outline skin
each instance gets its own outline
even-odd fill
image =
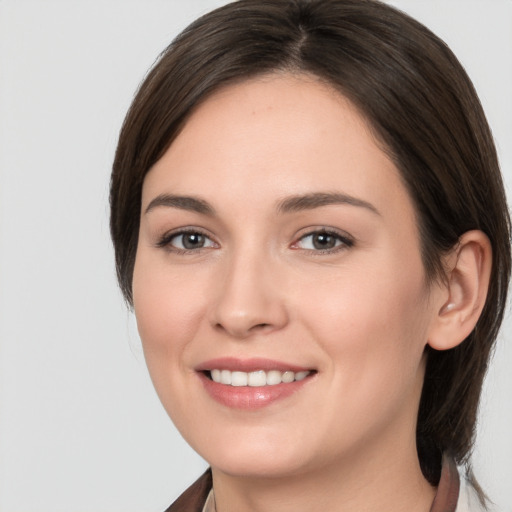
[[[261,77],[217,91],[195,111],[178,137],[144,179],[139,240],[133,280],[134,307],[150,374],[165,409],[190,445],[212,465],[217,511],[388,510],[429,511],[435,491],[421,475],[415,445],[415,426],[425,364],[424,350],[430,339],[444,340],[439,311],[447,310],[442,321],[457,314],[447,286],[426,284],[414,207],[395,167],[377,143],[363,118],[347,99],[312,77],[284,75]],[[218,403],[207,394],[195,368],[203,362],[217,357],[262,357],[316,370],[298,392],[257,410],[241,410]],[[278,209],[287,198],[317,193],[344,194],[352,201],[298,209]],[[197,198],[215,213],[153,202],[164,194]],[[206,235],[204,246],[182,252],[180,231],[185,228]],[[315,249],[311,232],[334,231],[335,246],[327,251]],[[464,260],[469,268],[481,268],[469,249]],[[465,289],[454,272],[455,290]]]

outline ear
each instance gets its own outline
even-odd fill
[[[445,263],[447,269],[446,276],[446,282],[435,292],[438,311],[434,319],[429,332],[428,344],[435,350],[445,350],[453,348],[463,342],[475,327],[486,301],[492,265],[492,248],[488,238],[482,231],[474,230],[465,233],[451,252],[446,256]]]

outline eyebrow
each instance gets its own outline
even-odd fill
[[[283,200],[278,203],[278,212],[283,213],[290,213],[303,211],[331,205],[347,205],[364,208],[379,216],[381,215],[377,208],[370,203],[361,199],[339,192],[317,192],[308,194],[292,196]]]
[[[364,208],[380,216],[380,212],[370,203],[361,199],[339,192],[316,192],[307,194],[288,197],[278,202],[277,208],[277,212],[283,214],[304,211],[331,205],[347,205]],[[186,196],[167,194],[161,194],[156,197],[150,202],[145,211],[146,214],[158,207],[165,207],[176,208],[209,216],[216,216],[215,209],[205,200],[191,196]]]
[[[168,194],[161,194],[156,197],[150,202],[145,211],[146,214],[158,207],[167,207],[176,208],[201,214],[211,216],[215,216],[215,210],[209,203],[201,199],[190,196],[184,196]]]

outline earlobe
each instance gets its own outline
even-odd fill
[[[439,296],[440,304],[429,333],[428,344],[436,350],[448,350],[462,343],[473,330],[485,305],[491,272],[492,262],[492,248],[488,238],[482,231],[474,230],[462,235],[457,245],[446,258],[447,273],[445,286]]]

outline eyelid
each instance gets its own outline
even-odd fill
[[[319,226],[306,228],[297,236],[290,247],[295,250],[300,250],[314,255],[331,254],[348,249],[355,244],[355,239],[351,235],[344,231],[331,227]],[[166,232],[160,236],[155,244],[156,248],[162,248],[177,254],[186,254],[197,253],[214,248],[218,248],[219,244],[211,234],[206,230],[202,228],[194,226],[187,226],[185,227],[175,228]],[[209,240],[214,246],[200,247],[193,249],[183,249],[172,246],[171,241],[178,236],[189,234],[200,234]],[[324,234],[335,237],[340,243],[331,248],[325,249],[306,249],[299,247],[299,243],[306,238],[316,234]]]
[[[158,248],[162,248],[177,254],[188,254],[193,253],[197,254],[203,250],[211,249],[213,247],[201,247],[194,249],[181,249],[171,245],[171,241],[175,238],[181,235],[194,234],[200,234],[212,242],[215,246],[214,248],[219,247],[218,243],[210,233],[201,228],[193,226],[187,226],[185,227],[176,228],[166,232],[159,237],[155,245]]]
[[[331,254],[342,251],[354,246],[355,240],[353,236],[344,231],[330,227],[320,226],[318,227],[310,227],[297,237],[295,242],[291,246],[292,249],[301,250],[314,255]],[[325,234],[337,238],[341,243],[330,249],[304,249],[298,246],[299,243],[306,238],[317,234]]]

